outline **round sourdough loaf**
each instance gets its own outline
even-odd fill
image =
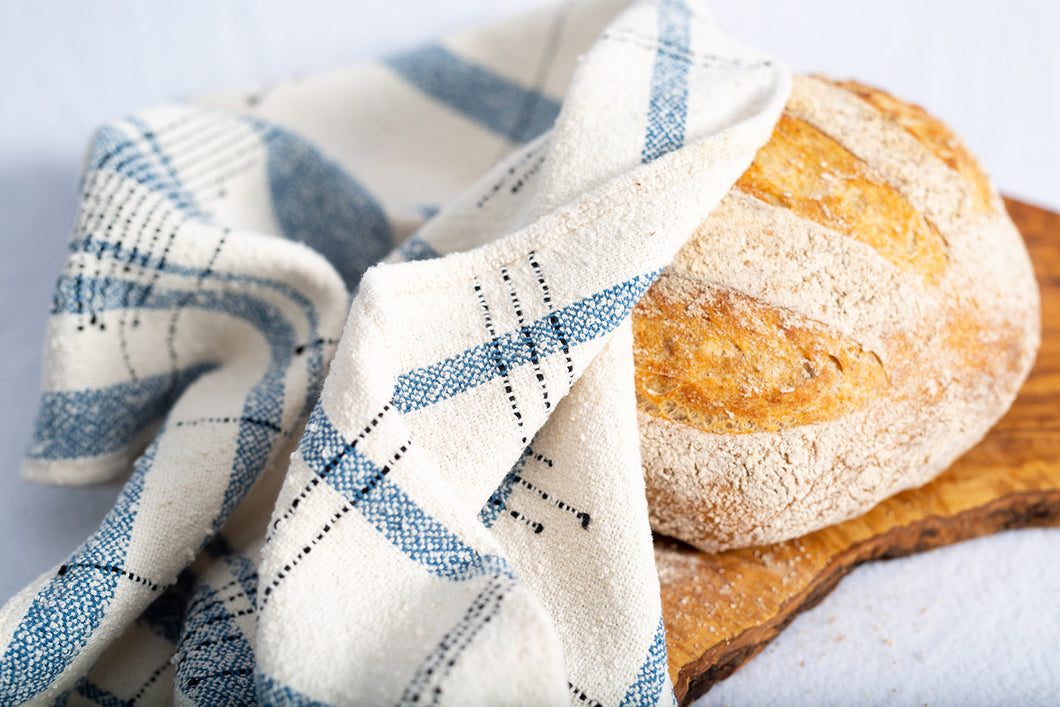
[[[1033,272],[1022,240],[985,175],[950,130],[919,108],[860,84],[805,76],[796,80],[791,99],[771,138],[712,215],[705,221],[633,312],[636,389],[648,500],[654,529],[710,551],[781,541],[850,518],[896,492],[926,483],[977,442],[1008,408],[1031,367],[1040,337],[1039,299]]]

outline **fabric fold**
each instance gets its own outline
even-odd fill
[[[84,183],[82,207],[51,320],[44,404],[26,470],[36,478],[71,483],[112,479],[143,442],[141,431],[160,424],[112,513],[80,550],[9,602],[0,615],[0,702],[102,700],[211,704],[240,695],[264,704],[656,704],[673,702],[637,440],[629,314],[635,303],[766,142],[790,90],[786,67],[724,37],[697,3],[659,0],[617,11],[613,2],[569,5],[365,67],[251,93],[212,97],[211,105],[158,108],[99,132]],[[460,177],[498,146],[510,153],[469,187]],[[109,428],[100,416],[110,409],[138,411],[130,420]],[[523,35],[524,67],[497,41]],[[549,92],[570,75],[563,101]],[[363,269],[396,245],[386,262]]]

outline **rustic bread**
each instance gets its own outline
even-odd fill
[[[1040,338],[1039,295],[1024,244],[987,178],[950,130],[920,109],[858,83],[798,77],[793,95],[769,143],[634,310],[636,386],[647,493],[654,529],[709,551],[780,541],[856,516],[896,492],[926,483],[977,442],[1008,408],[1032,363]]]

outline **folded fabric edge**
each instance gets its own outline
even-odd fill
[[[163,423],[159,420],[152,423],[139,432],[128,445],[114,452],[92,457],[60,459],[44,459],[30,456],[23,459],[20,471],[20,478],[26,482],[44,485],[75,487],[99,486],[123,482],[131,472],[135,461],[143,452],[149,443],[156,435]]]
[[[524,255],[530,250],[547,248],[557,241],[589,226],[617,209],[627,207],[645,194],[663,192],[688,179],[690,174],[718,165],[712,159],[730,157],[739,151],[746,154],[746,164],[739,165],[736,176],[749,166],[758,148],[767,141],[790,92],[791,80],[788,71],[778,72],[778,84],[774,99],[745,121],[614,178],[581,198],[575,206],[562,206],[523,229],[470,250],[451,253],[438,258],[375,264],[366,272],[363,279],[375,281],[401,281],[404,293],[422,293],[443,289],[457,283],[497,269]],[[749,124],[753,128],[747,137],[745,130]],[[606,203],[606,209],[591,208]],[[613,199],[616,192],[626,198]],[[380,270],[386,270],[387,276],[380,276]]]

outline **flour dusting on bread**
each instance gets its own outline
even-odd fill
[[[709,551],[781,541],[853,517],[893,494],[928,482],[980,439],[1010,405],[1029,370],[1040,340],[1039,300],[1033,272],[1021,238],[984,173],[951,132],[920,109],[860,84],[805,77],[798,79],[784,117],[756,161],[668,267],[634,312],[635,358],[643,460],[653,528]]]

